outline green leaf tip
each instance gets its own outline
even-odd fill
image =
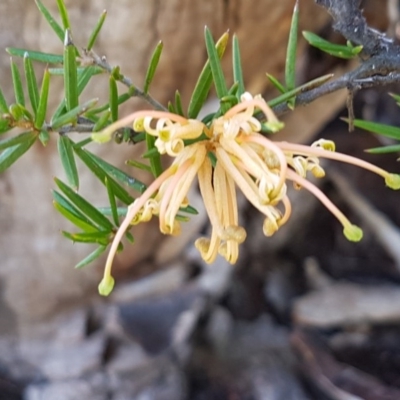
[[[362,229],[355,225],[350,225],[352,224],[349,225],[344,227],[344,228],[343,232],[345,237],[350,241],[355,242],[359,242],[363,237],[363,233]]]
[[[385,182],[388,187],[394,190],[399,190],[400,188],[400,176],[399,174],[389,173],[385,178]]]
[[[112,291],[114,287],[115,282],[114,278],[110,275],[111,276],[104,277],[100,283],[98,287],[99,294],[103,296],[108,296]]]

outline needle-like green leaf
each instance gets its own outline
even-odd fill
[[[270,107],[274,107],[286,101],[295,96],[313,89],[320,86],[332,78],[334,74],[328,74],[323,76],[322,76],[306,83],[290,91],[288,91],[281,95],[267,102]]]
[[[148,165],[140,162],[136,160],[127,160],[126,163],[126,165],[128,165],[132,167],[140,169],[151,173],[151,167]]]
[[[296,2],[294,8],[292,17],[287,50],[286,56],[285,71],[285,83],[287,92],[295,88],[296,72],[295,70],[296,66],[297,39],[298,33],[299,7],[298,0]],[[289,99],[288,104],[290,108],[294,108],[295,102],[295,97]]]
[[[75,269],[80,269],[86,266],[91,263],[102,255],[105,251],[107,247],[108,246],[103,246],[101,245],[95,250],[77,264],[75,265]]]
[[[110,118],[111,114],[111,111],[107,110],[109,111],[105,111],[96,122],[93,128],[93,132],[98,132],[105,128],[109,123]]]
[[[91,109],[91,114],[97,114],[105,111],[109,109],[111,104],[107,103],[103,105],[92,110]],[[118,97],[118,105],[120,105],[124,103],[132,97],[133,96],[129,93],[125,93],[119,96]]]
[[[143,91],[146,95],[148,93],[150,85],[154,77],[159,61],[163,48],[163,42],[159,41],[153,53],[146,73]]]
[[[2,150],[19,144],[24,142],[29,141],[36,136],[38,135],[30,130],[29,132],[25,132],[20,134],[19,135],[10,137],[6,139],[0,141],[0,150]]]
[[[39,139],[43,146],[47,146],[48,143],[50,139],[50,135],[48,131],[44,130],[42,130],[39,134],[38,139]]]
[[[228,95],[228,91],[225,80],[219,56],[217,50],[216,50],[214,41],[210,31],[207,26],[204,33],[205,35],[205,40],[207,52],[210,63],[211,70],[213,78],[214,84],[218,98],[220,99],[227,95]],[[227,110],[223,110],[224,113]]]
[[[86,150],[76,146],[75,145],[74,150],[76,154],[82,161],[94,174],[105,186],[106,178],[111,186],[112,185],[115,196],[121,200],[125,204],[131,204],[134,200],[124,188],[120,186],[117,182],[100,167],[98,163],[96,163],[92,154]]]
[[[286,93],[286,89],[275,77],[270,74],[267,73],[266,75],[268,79],[274,86],[278,91],[282,93]]]
[[[118,120],[118,111],[119,107],[118,106],[118,90],[116,81],[114,77],[110,75],[109,80],[109,101],[112,121],[114,122]]]
[[[184,116],[184,113],[182,105],[182,101],[180,93],[178,90],[176,90],[175,95],[175,107],[176,113],[182,116]]]
[[[70,233],[62,230],[62,234],[67,238],[73,241],[73,242],[84,243],[94,243],[99,244],[103,246],[107,246],[110,241],[110,232],[99,231],[95,232]]]
[[[39,92],[38,85],[35,73],[33,67],[32,62],[27,52],[24,57],[24,68],[26,81],[27,83],[29,99],[33,110],[34,114],[36,117],[39,100]]]
[[[40,94],[39,98],[37,111],[35,121],[35,126],[37,129],[41,129],[44,123],[46,116],[49,90],[50,80],[50,75],[48,70],[47,68],[44,72]]]
[[[34,132],[30,132],[29,131],[30,135],[26,135],[24,141],[13,146],[6,148],[0,155],[0,173],[7,169],[9,167],[16,161],[26,152],[27,152],[32,145],[33,145],[37,138],[37,134]]]
[[[88,223],[80,218],[75,214],[70,211],[55,200],[54,199],[53,204],[56,210],[76,226],[86,232],[97,232],[98,228]]]
[[[92,49],[104,23],[107,15],[107,11],[105,10],[104,9],[91,34],[88,41],[87,47],[86,47],[89,52]]]
[[[96,224],[107,231],[112,231],[113,227],[112,223],[92,205],[67,185],[57,178],[54,178],[55,182],[59,188],[70,201],[91,220]]]
[[[79,103],[78,96],[78,86],[77,67],[75,47],[72,42],[69,29],[65,30],[64,53],[64,87],[67,112],[77,107]]]
[[[63,64],[63,56],[61,55],[52,54],[29,50],[18,48],[9,47],[5,49],[11,56],[15,56],[23,58],[26,53],[31,60],[40,62],[48,64]]]
[[[303,34],[304,38],[309,42],[309,44],[331,55],[335,56],[339,58],[348,59],[353,58],[357,55],[362,51],[363,46],[340,45],[329,42],[324,39],[313,33],[308,31],[304,31]]]
[[[393,126],[385,124],[356,119],[352,121],[355,127],[363,129],[367,131],[388,137],[393,139],[400,140],[400,128]],[[343,121],[349,122],[349,118],[342,118]]]
[[[244,93],[245,89],[244,86],[244,82],[242,69],[242,65],[240,51],[239,43],[238,39],[236,35],[234,35],[233,38],[232,49],[233,53],[232,57],[233,63],[233,70],[234,82],[238,84],[238,89],[236,93],[238,100],[240,100],[240,96]]]
[[[96,105],[99,99],[93,99],[79,105],[73,109],[66,113],[62,115],[56,120],[52,120],[51,124],[52,130],[56,130],[61,127],[70,124],[75,124],[77,119],[79,115],[83,114],[90,109]]]
[[[146,153],[148,156],[153,176],[158,177],[163,171],[161,163],[161,158],[160,154],[155,146],[156,137],[155,139],[155,137],[151,135],[146,133],[145,139],[146,138],[147,151]],[[158,151],[153,151],[156,150]]]
[[[4,95],[1,89],[0,90],[0,114],[3,113],[8,113],[9,110],[8,109],[7,103],[5,99]]]
[[[139,193],[143,193],[146,189],[146,185],[140,181],[134,178],[127,174],[123,171],[110,164],[101,158],[87,151],[86,152],[97,165],[102,168],[107,175],[117,180],[126,186],[139,192]]]
[[[53,189],[52,193],[55,207],[68,219],[72,222],[78,227],[85,231],[90,232],[94,232],[100,229],[88,218],[68,200],[62,195]],[[67,216],[73,216],[70,218]]]
[[[63,43],[64,40],[64,31],[62,28],[56,21],[48,10],[43,4],[41,0],[35,0],[35,2],[39,10],[47,21],[58,37]]]
[[[109,200],[112,213],[113,220],[115,225],[119,227],[119,221],[117,207],[114,191],[113,193],[113,186],[110,184],[108,179],[106,177],[105,182],[105,187],[106,185]]]
[[[92,66],[84,68],[77,68],[78,74],[78,96],[80,96],[92,77],[98,73],[98,68]],[[53,120],[57,119],[66,112],[66,101],[64,98],[60,103],[55,112],[52,118]],[[93,113],[96,110],[92,110]],[[107,109],[108,107],[104,108]],[[64,71],[63,74],[64,76]]]
[[[69,137],[63,135],[59,135],[58,142],[58,151],[62,165],[66,175],[69,184],[74,190],[78,190],[79,186],[79,178],[73,150],[73,143]]]
[[[12,130],[12,126],[10,126],[10,122],[6,119],[2,119],[0,116],[0,135],[6,132],[8,132],[11,128]]]
[[[210,64],[210,60],[207,60],[201,72],[194,89],[189,103],[188,112],[188,118],[196,118],[198,115],[206,100],[212,84],[213,80]],[[225,51],[228,42],[229,36],[228,32],[225,32],[218,41],[215,46],[219,59],[221,59]]]
[[[57,0],[57,3],[59,11],[63,26],[64,30],[70,29],[70,22],[67,9],[63,0]]]
[[[367,149],[366,152],[373,154],[384,154],[396,152],[400,152],[400,144],[396,144],[398,145],[391,145],[374,148]]]
[[[21,77],[19,70],[17,66],[13,61],[14,60],[10,59],[12,76],[13,86],[15,95],[16,103],[25,106],[25,99],[24,94]]]

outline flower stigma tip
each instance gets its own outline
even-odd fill
[[[114,287],[115,282],[114,278],[110,275],[103,277],[103,278],[98,287],[99,294],[103,296],[108,296],[112,291]]]
[[[346,225],[343,230],[344,236],[350,241],[354,242],[358,242],[362,239],[363,235],[363,233],[362,229],[355,225],[349,224],[351,225]]]
[[[392,173],[388,173],[388,174],[385,178],[385,182],[388,187],[394,190],[399,190],[400,188],[400,175]]]

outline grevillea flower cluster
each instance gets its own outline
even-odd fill
[[[241,97],[241,102],[207,125],[198,120],[187,119],[173,113],[158,111],[139,111],[111,125],[102,133],[92,135],[95,141],[101,142],[109,139],[116,130],[133,123],[134,131],[143,131],[156,138],[155,145],[160,154],[167,154],[174,159],[171,165],[148,186],[147,190],[128,207],[126,216],[115,235],[106,263],[103,279],[99,286],[100,295],[108,295],[115,284],[111,273],[112,263],[121,239],[130,225],[148,221],[155,215],[159,218],[160,232],[177,236],[180,232],[180,223],[176,218],[179,210],[189,204],[187,195],[196,178],[212,228],[211,237],[203,237],[196,240],[195,245],[205,262],[212,263],[219,253],[232,265],[238,260],[239,246],[246,238],[246,230],[239,225],[236,190],[240,190],[248,200],[264,217],[262,228],[265,236],[271,236],[288,221],[291,214],[291,202],[287,195],[287,183],[292,182],[296,187],[306,189],[316,196],[342,224],[345,237],[353,242],[362,239],[362,230],[351,223],[341,211],[313,184],[307,180],[308,172],[319,178],[326,174],[319,161],[321,157],[356,165],[382,176],[391,189],[400,189],[400,175],[391,174],[363,160],[335,152],[333,141],[319,140],[310,146],[283,142],[273,142],[261,133],[262,126],[260,120],[254,117],[256,111],[264,114],[265,125],[275,131],[282,125],[261,96],[252,97],[248,92]]]

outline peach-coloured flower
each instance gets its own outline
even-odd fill
[[[236,186],[240,189],[249,202],[264,215],[263,231],[266,236],[271,236],[290,218],[291,204],[287,194],[287,182],[292,181],[296,187],[308,189],[332,212],[343,225],[345,237],[355,242],[362,238],[362,230],[351,223],[337,207],[313,184],[307,180],[307,173],[311,172],[315,177],[323,177],[326,173],[319,164],[319,158],[328,158],[357,165],[381,175],[392,189],[400,189],[400,176],[389,173],[369,163],[347,155],[336,153],[333,142],[321,140],[310,146],[272,141],[260,133],[263,125],[254,116],[256,110],[262,111],[266,120],[263,124],[273,131],[280,129],[282,125],[264,100],[260,96],[252,97],[246,92],[239,103],[207,125],[200,121],[187,119],[173,113],[158,111],[139,111],[111,125],[101,133],[91,135],[95,141],[102,142],[110,139],[113,131],[132,123],[136,131],[144,131],[156,138],[155,145],[160,154],[166,154],[174,158],[171,166],[155,179],[145,192],[128,207],[127,215],[115,235],[106,263],[103,279],[98,287],[101,295],[109,295],[115,282],[111,274],[112,263],[120,241],[130,225],[148,221],[154,215],[158,215],[161,233],[175,235],[180,233],[180,225],[176,218],[179,209],[188,205],[187,194],[196,177],[212,228],[211,238],[200,238],[194,243],[206,263],[212,263],[219,253],[233,264],[238,260],[239,246],[246,238],[246,231],[239,225],[236,192]]]

